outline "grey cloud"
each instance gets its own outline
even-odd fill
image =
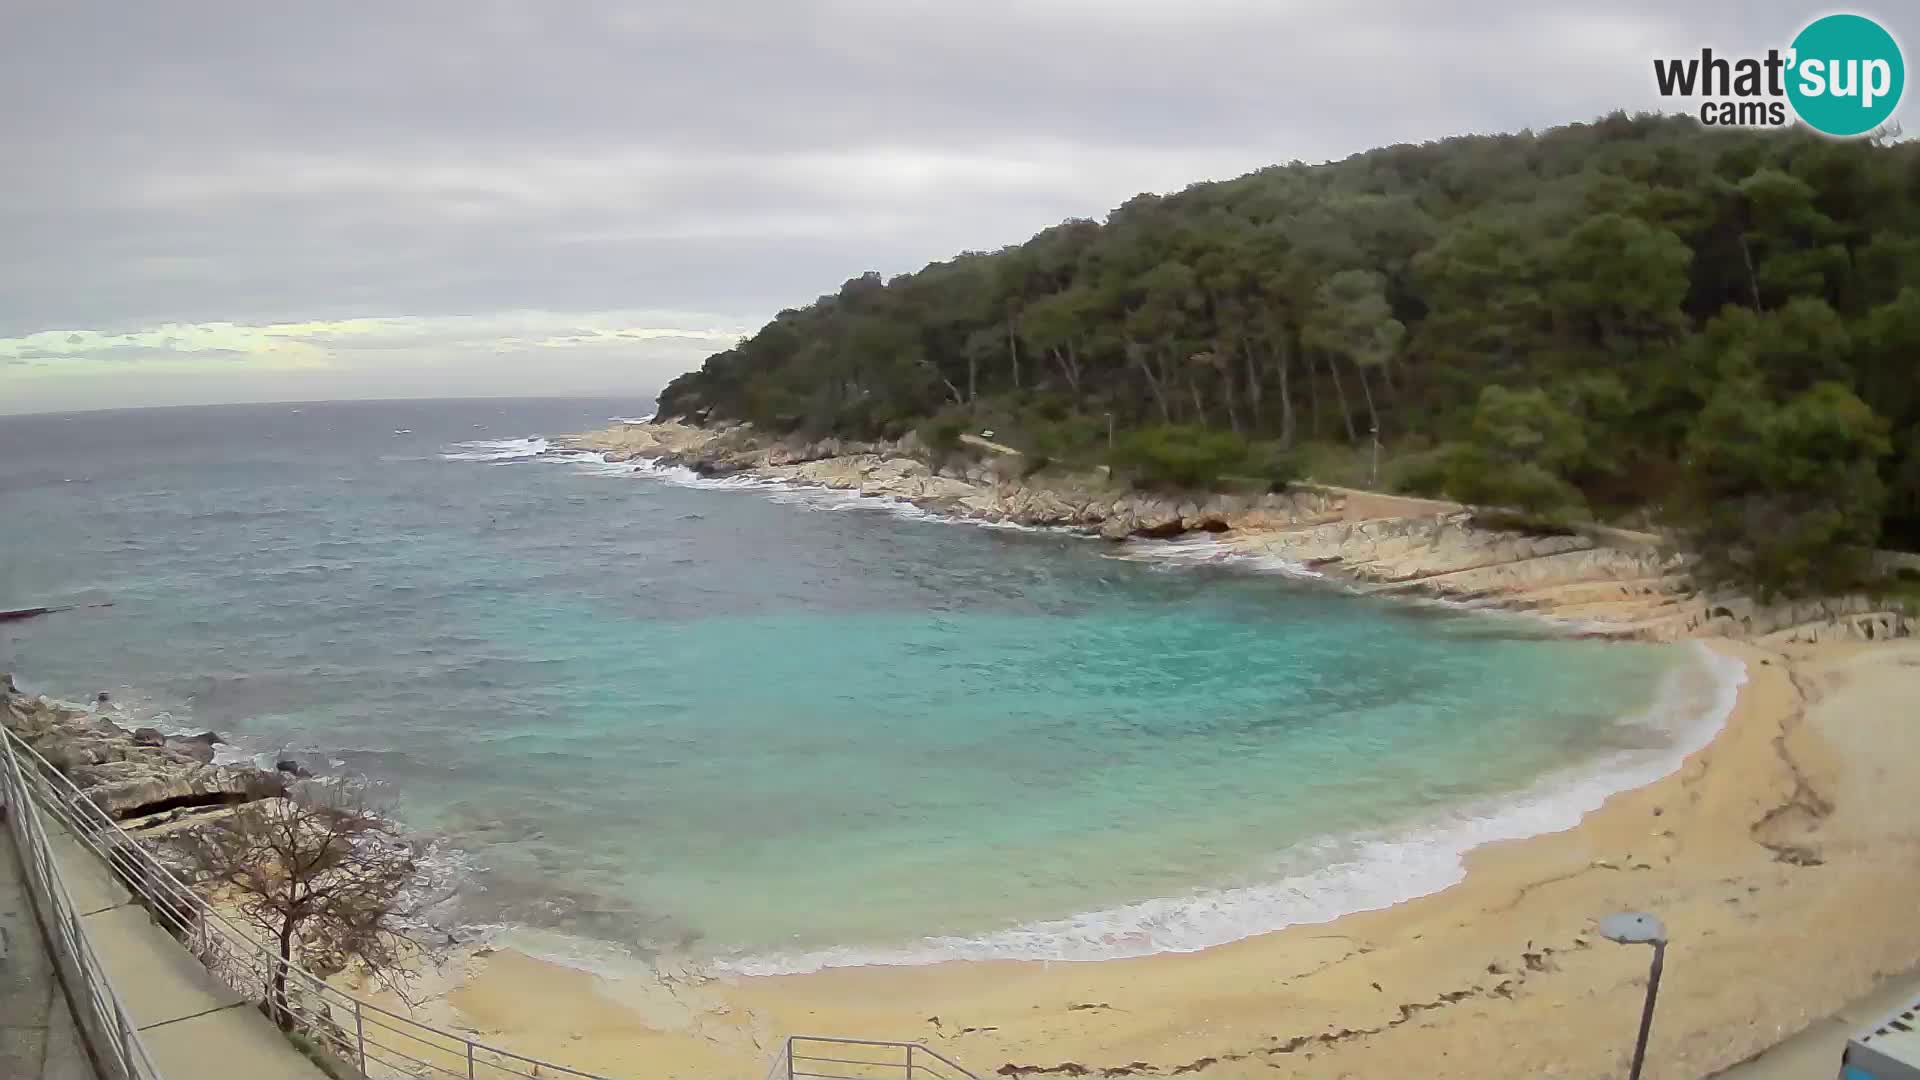
[[[279,321],[384,315],[676,308],[753,322],[869,268],[896,273],[957,251],[1012,243],[1065,216],[1097,215],[1140,190],[1163,190],[1288,159],[1322,160],[1380,144],[1583,120],[1615,107],[1654,108],[1649,59],[1699,48],[1754,49],[1782,42],[1815,10],[1786,2],[1466,3],[1287,4],[1268,0],[975,0],[722,0],[697,4],[445,1],[271,5],[229,0],[150,4],[26,2],[0,38],[1,162],[0,336],[68,326],[129,329],[166,321]]]

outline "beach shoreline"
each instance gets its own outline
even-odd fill
[[[1343,1075],[1484,1075],[1486,1047],[1499,1047],[1503,1072],[1611,1076],[1623,1067],[1645,955],[1595,941],[1591,920],[1619,907],[1657,910],[1674,927],[1676,942],[1654,1055],[1694,1075],[1733,1063],[1920,958],[1920,936],[1904,928],[1904,901],[1920,883],[1913,831],[1892,812],[1920,774],[1900,766],[1916,747],[1886,703],[1920,699],[1920,642],[1860,645],[1845,639],[1881,625],[1814,612],[1808,621],[1748,624],[1754,642],[1712,641],[1748,672],[1727,724],[1666,778],[1614,793],[1570,828],[1481,844],[1465,854],[1465,881],[1396,904],[1189,951],[1089,962],[961,960],[915,966],[849,966],[798,974],[736,976],[667,963],[594,970],[508,936],[424,966],[407,1008],[422,1020],[539,1057],[610,1075],[716,1076],[763,1069],[781,1035],[803,1033],[925,1040],[982,1074],[1236,1075],[1303,1066]],[[1436,599],[1555,619],[1565,608],[1525,602],[1545,588],[1578,607],[1617,585],[1586,549],[1522,553],[1517,563],[1599,567],[1600,578],[1549,584],[1502,563],[1451,571],[1446,560],[1484,556],[1484,544],[1450,512],[1395,518],[1399,502],[1354,492],[1335,501],[1296,504],[1308,520],[1245,519],[1222,538],[1242,552],[1298,551],[1298,537],[1337,553],[1338,580],[1367,586],[1411,568],[1434,579],[1474,582],[1461,594],[1369,587],[1395,599]],[[869,494],[863,479],[900,465],[860,458],[845,498]],[[1800,926],[1844,927],[1816,942]],[[1859,744],[1860,729],[1895,745]],[[1401,535],[1375,522],[1416,522]],[[1687,622],[1687,637],[1716,624]],[[1339,510],[1339,522],[1309,520]]]
[[[802,1033],[924,1040],[981,1074],[1247,1075],[1273,1067],[1309,1067],[1329,1075],[1484,1076],[1493,1050],[1502,1074],[1600,1077],[1617,1073],[1630,1046],[1647,956],[1596,939],[1592,921],[1616,909],[1657,911],[1675,936],[1651,1056],[1661,1075],[1703,1075],[1748,1057],[1920,959],[1920,930],[1908,927],[1907,900],[1920,881],[1920,834],[1882,804],[1920,777],[1901,750],[1920,748],[1887,705],[1920,696],[1920,643],[1796,645],[1783,649],[1714,641],[1749,672],[1727,724],[1668,777],[1616,794],[1568,830],[1487,844],[1468,852],[1463,882],[1404,903],[1191,952],[1092,962],[956,961],[917,967],[846,967],[793,975],[719,977],[685,969],[611,977],[509,948],[482,949],[429,976],[420,989],[422,1014],[538,1055],[617,1075],[707,1076],[761,1068],[781,1035]]]

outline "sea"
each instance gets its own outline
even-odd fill
[[[650,401],[619,399],[303,403],[0,417],[0,607],[78,604],[76,609],[0,627],[0,665],[30,691],[85,702],[104,689],[122,722],[220,734],[228,760],[298,760],[322,776],[366,777],[387,811],[430,845],[422,905],[437,927],[589,966],[630,963],[749,975],[985,957],[1083,961],[1192,950],[1402,901],[1452,885],[1476,844],[1569,828],[1613,792],[1660,778],[1711,737],[1730,709],[1741,667],[1698,647],[1576,640],[1536,619],[1364,596],[1297,566],[1235,560],[1207,541],[1110,543],[1065,532],[955,524],[896,502],[693,474],[554,448],[553,437],[647,416]]]

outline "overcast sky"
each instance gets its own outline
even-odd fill
[[[717,0],[613,3],[351,0],[289,5],[248,0],[6,0],[0,13],[0,412],[245,400],[647,392],[764,321],[868,268],[896,274],[959,251],[1013,243],[1067,216],[1097,216],[1128,198],[1293,159],[1320,161],[1383,144],[1590,119],[1612,108],[1655,108],[1652,57],[1781,45],[1825,6],[1771,2],[1296,2],[1292,0]],[[1920,28],[1891,6],[1859,8],[1911,42]]]

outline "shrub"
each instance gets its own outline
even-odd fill
[[[1499,509],[1520,511],[1523,519],[1545,524],[1561,524],[1585,516],[1585,503],[1578,490],[1558,475],[1534,463],[1496,459],[1476,446],[1459,446],[1447,454],[1444,469],[1446,491],[1462,502]]]
[[[1428,496],[1439,496],[1446,492],[1448,477],[1448,468],[1457,449],[1454,445],[1402,454],[1386,466],[1385,475],[1387,490],[1401,493]]]
[[[1697,571],[1710,580],[1725,580],[1754,588],[1763,599],[1844,590],[1866,579],[1888,494],[1877,465],[1891,450],[1885,422],[1843,385],[1822,382],[1781,405],[1772,402],[1755,386],[1735,382],[1722,387],[1700,415],[1688,437],[1690,495],[1688,544],[1700,558]]]
[[[1026,447],[1033,453],[1059,460],[1085,460],[1103,453],[1106,429],[1104,418],[1077,414],[1055,419],[1034,418],[1024,425]]]
[[[1245,440],[1230,432],[1185,425],[1161,425],[1130,432],[1116,444],[1111,463],[1117,473],[1124,473],[1132,484],[1141,488],[1171,490],[1213,487],[1225,475],[1247,469],[1251,451]]]
[[[1296,450],[1282,447],[1277,442],[1252,445],[1248,455],[1248,470],[1268,492],[1276,493],[1284,491],[1292,484],[1304,478],[1308,472],[1304,455]]]
[[[919,441],[926,447],[929,466],[937,473],[962,445],[959,437],[969,429],[968,417],[954,411],[946,411],[929,418],[914,429]]]

